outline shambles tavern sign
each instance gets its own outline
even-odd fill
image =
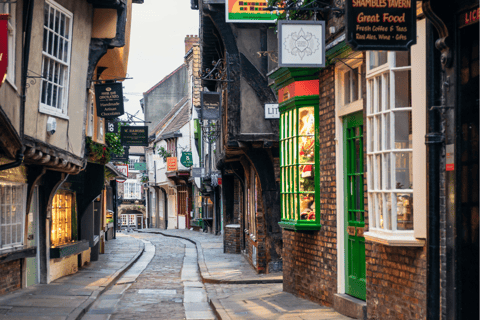
[[[121,144],[124,146],[148,146],[148,126],[122,126],[120,134]]]
[[[107,118],[115,118],[124,114],[123,93],[122,83],[110,83],[108,84],[95,84],[95,91],[96,101],[97,115],[98,117]]]
[[[408,51],[411,45],[416,44],[416,0],[346,0],[346,16],[347,24],[346,39],[353,50],[360,51],[369,50],[392,51]]]
[[[8,20],[9,14],[0,14],[0,88],[6,78],[8,63],[8,38],[9,34],[8,29]]]

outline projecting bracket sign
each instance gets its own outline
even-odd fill
[[[124,109],[123,92],[122,83],[111,83],[107,84],[95,84],[95,92],[97,115],[98,117],[107,118],[115,118],[120,116],[124,114]]]
[[[122,146],[148,146],[148,126],[122,126],[120,134],[121,142]]]
[[[220,119],[221,105],[221,94],[218,92],[201,92],[201,103],[202,113],[201,115],[203,120],[216,120]]]
[[[378,0],[374,1],[364,0],[349,0],[345,1],[346,11],[346,40],[353,50],[358,51],[374,50],[383,51],[408,51],[411,45],[416,44],[416,1],[412,0]]]

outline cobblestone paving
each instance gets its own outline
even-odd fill
[[[136,282],[127,290],[115,309],[115,313],[109,319],[185,319],[185,311],[183,305],[183,285],[181,281],[181,270],[183,262],[185,247],[178,239],[171,238],[153,234],[131,234],[137,238],[151,241],[156,247],[155,256],[142,274],[138,277]]]

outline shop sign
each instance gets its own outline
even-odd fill
[[[107,118],[115,118],[124,114],[124,109],[123,92],[122,83],[112,83],[108,84],[95,84],[95,91],[97,114],[98,117]]]
[[[469,10],[463,14],[460,14],[458,23],[459,27],[460,28],[477,23],[479,22],[480,18],[480,8],[477,8]]]
[[[187,167],[191,167],[193,164],[192,152],[182,152],[182,155],[180,161],[183,166]]]
[[[314,68],[321,67],[325,67],[325,21],[279,21],[278,27],[279,31],[279,41],[278,45],[279,51],[279,67],[310,67]]]
[[[0,88],[6,78],[8,63],[8,35],[9,37],[8,28],[8,22],[9,14],[0,14]]]
[[[106,121],[107,125],[107,133],[118,133],[118,119],[111,119]]]
[[[128,173],[129,173],[128,169],[128,165],[116,165],[117,170],[127,177],[128,177]]]
[[[148,146],[148,126],[122,126],[120,134],[121,142],[122,146]]]
[[[140,171],[145,171],[147,170],[147,166],[145,162],[136,162],[138,163],[134,163],[134,169]]]
[[[201,92],[201,97],[202,119],[205,120],[217,120],[220,118],[221,98],[220,93],[216,92]]]
[[[178,166],[177,157],[168,157],[167,160],[167,171],[178,171]]]
[[[225,0],[225,10],[226,22],[249,23],[275,23],[278,17],[275,11],[265,10],[268,6],[268,0],[242,1],[238,0]]]
[[[279,119],[280,117],[279,109],[279,105],[277,104],[265,104],[265,119]]]
[[[191,176],[195,178],[200,178],[204,177],[204,175],[205,169],[201,167],[197,168],[192,168],[191,171]]]
[[[124,151],[122,155],[118,155],[114,153],[112,153],[111,158],[112,161],[124,162],[128,161],[129,153],[129,147],[125,146],[123,146]]]
[[[416,18],[417,10],[416,1],[412,0],[348,0],[346,3],[346,40],[353,50],[360,51],[370,50],[391,51],[405,51],[409,50],[410,46],[416,44]]]

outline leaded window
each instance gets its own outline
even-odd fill
[[[25,208],[27,193],[27,184],[4,182],[0,182],[0,250],[23,245],[24,234]]]
[[[282,220],[280,224],[282,227],[296,230],[309,229],[316,229],[320,228],[319,191],[319,176],[318,145],[316,142],[318,123],[318,107],[314,106],[302,106],[294,106],[289,108],[281,109],[280,126],[280,135],[281,155],[280,168]],[[315,96],[317,100],[319,96]]]
[[[72,21],[73,15],[68,11],[56,3],[50,0],[46,0],[44,8],[44,18],[42,60],[42,75],[40,105],[40,111],[60,115],[67,115],[67,101],[70,64],[72,32]]]

